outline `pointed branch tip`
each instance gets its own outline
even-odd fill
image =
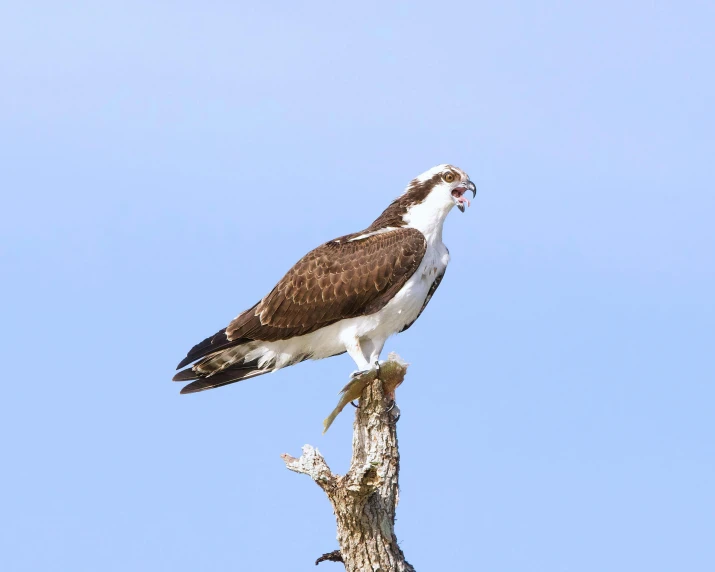
[[[318,450],[310,445],[306,444],[302,449],[302,454],[300,458],[295,458],[285,453],[280,456],[289,470],[299,473],[308,475],[322,487],[330,486],[334,486],[335,478],[325,460]]]

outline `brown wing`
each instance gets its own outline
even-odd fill
[[[377,312],[397,293],[418,267],[425,253],[426,241],[422,233],[415,229],[401,228],[357,239],[359,233],[328,242],[310,252],[297,263],[261,302],[232,321],[226,331],[227,340],[246,338],[255,340],[274,341],[310,333],[340,320]]]

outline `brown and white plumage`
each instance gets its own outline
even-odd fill
[[[316,248],[300,259],[261,301],[235,318],[227,327],[193,347],[177,369],[196,362],[193,366],[177,373],[174,381],[193,381],[182,389],[182,393],[190,393],[224,385],[273,371],[309,359],[320,359],[348,351],[362,371],[376,364],[387,337],[410,327],[424,309],[442,278],[450,256],[441,239],[443,220],[455,204],[463,211],[468,201],[463,195],[468,190],[475,192],[475,187],[464,172],[450,165],[439,165],[410,182],[406,190],[365,230],[332,240]]]

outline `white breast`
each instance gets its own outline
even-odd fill
[[[441,242],[437,244],[428,244],[424,258],[418,269],[397,294],[377,315],[382,323],[387,326],[388,336],[398,332],[417,318],[423,306],[430,289],[437,277],[444,272],[449,261],[449,255],[445,246]]]

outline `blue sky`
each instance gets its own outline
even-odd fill
[[[318,446],[336,472],[347,469],[352,417],[341,415],[325,437],[320,426],[354,366],[346,356],[296,366],[270,376],[187,397],[169,379],[188,348],[260,299],[300,256],[323,241],[366,227],[417,173],[446,161],[465,169],[480,189],[470,211],[450,214],[444,233],[453,258],[440,290],[416,325],[386,344],[413,364],[399,395],[402,468],[397,533],[407,557],[419,570],[560,571],[709,571],[715,569],[715,364],[715,171],[715,84],[713,77],[715,7],[709,2],[461,3],[26,2],[0,7],[0,184],[4,217],[0,235],[3,395],[0,418],[0,567],[7,571],[312,570],[315,557],[336,547],[334,520],[325,496],[309,479],[285,471],[279,454],[297,454],[304,442]]]

